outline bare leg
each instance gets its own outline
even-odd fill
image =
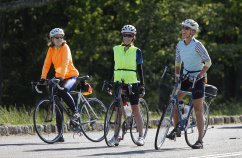
[[[140,112],[140,108],[139,108],[138,104],[134,105],[131,106],[133,115],[134,115],[137,126],[139,133],[139,137],[142,137],[143,135],[143,129],[144,123]]]
[[[197,120],[197,124],[199,135],[199,136],[198,140],[202,142],[203,136],[204,123],[203,110],[203,98],[198,98],[200,99],[194,99],[193,102],[194,107]]]
[[[115,123],[116,122],[119,122],[122,117],[122,107],[120,110],[119,116],[116,115],[118,114],[118,107],[114,108],[116,109],[115,116]],[[118,135],[118,131],[119,125],[117,124],[115,124],[115,134],[113,135],[117,136]],[[116,121],[117,119],[117,117],[119,117],[118,120],[119,121]]]
[[[178,123],[179,119],[178,114],[177,107],[175,107],[173,115],[174,125],[176,126]],[[178,99],[179,101],[186,95],[183,93],[179,93],[178,95]]]

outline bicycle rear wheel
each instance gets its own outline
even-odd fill
[[[104,133],[105,141],[107,145],[111,147],[113,146],[117,146],[117,144],[115,144],[115,141],[119,140],[118,139],[119,134],[121,125],[121,119],[122,115],[121,114],[121,104],[115,100],[113,100],[109,106],[107,110],[106,117],[105,116]],[[118,112],[119,110],[119,114]]]
[[[33,118],[34,122],[34,128],[36,132],[40,138],[42,140],[46,143],[47,143],[51,144],[56,142],[62,134],[63,132],[63,114],[60,109],[56,104],[54,110],[53,107],[53,102],[52,102],[48,99],[43,99],[36,105]],[[57,123],[57,119],[61,120],[58,122],[62,122],[59,126],[59,128],[57,128],[56,123]]]
[[[81,115],[80,119],[81,127],[83,134],[90,140],[94,142],[98,142],[103,140],[104,138],[104,123],[106,112],[106,108],[104,104],[99,100],[95,98],[89,98],[87,100],[90,105],[90,106],[86,103],[85,103],[82,105],[80,113]]]
[[[140,110],[141,115],[143,122],[143,134],[144,140],[146,136],[148,131],[149,115],[148,105],[147,105],[146,101],[142,98],[139,99],[139,105],[138,103]],[[136,145],[136,142],[139,136],[139,133],[136,123],[134,116],[132,114],[132,119],[130,128],[130,132],[132,140]]]
[[[158,150],[160,149],[163,144],[168,133],[171,126],[174,126],[174,122],[172,121],[173,111],[174,106],[175,108],[174,101],[169,101],[167,104],[167,105],[161,117],[159,124],[157,128],[157,130],[155,138],[155,149]]]
[[[198,139],[199,135],[199,133],[197,127],[197,119],[196,117],[194,107],[189,114],[189,118],[187,122],[185,133],[185,139],[187,144],[191,147],[195,144]],[[204,99],[203,104],[203,109],[204,119],[204,123],[203,138],[205,135],[208,127],[209,119],[209,107],[206,101]]]

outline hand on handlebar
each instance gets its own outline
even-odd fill
[[[42,84],[46,81],[43,77],[42,79],[40,79],[39,83]]]
[[[142,87],[140,89],[140,98],[144,97],[145,95],[145,89],[146,88]]]
[[[193,83],[195,81],[197,81],[201,79],[200,74],[199,74],[194,77],[189,77],[189,81]]]
[[[113,90],[111,89],[112,90],[108,91],[108,94],[111,95],[113,94]]]
[[[111,96],[113,91],[112,89],[112,85],[111,84],[107,84],[106,82],[105,87],[105,89]]]
[[[176,88],[177,88],[178,84],[178,82],[175,82],[173,87]]]
[[[194,79],[194,77],[189,77],[189,81],[193,83]]]
[[[60,78],[59,78],[61,82],[64,80],[61,76]]]
[[[35,88],[38,93],[42,93],[42,91],[38,90],[38,87],[36,86],[41,85],[49,85],[50,83],[50,82],[56,85],[58,89],[63,90],[65,89],[62,87],[60,87],[59,83],[60,79],[58,79],[54,78],[50,80],[46,80],[43,78],[38,82],[34,82],[32,81],[31,83],[33,88],[34,86]]]

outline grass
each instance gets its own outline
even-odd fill
[[[30,108],[26,108],[25,106],[20,107],[12,106],[11,105],[8,109],[5,105],[4,107],[0,106],[0,124],[9,123],[7,124],[20,125],[33,125],[33,119],[34,107]],[[210,108],[210,117],[221,116],[238,116],[242,115],[242,103],[235,101],[231,100],[223,103],[212,103],[212,104]],[[150,117],[149,118],[150,120],[155,119],[160,119],[161,115],[161,113],[159,114],[156,112],[151,112],[149,113]],[[67,121],[69,120],[67,116],[65,116],[65,121]]]
[[[238,116],[242,115],[242,102],[240,102],[232,100],[230,100],[226,101],[227,102],[217,104],[213,103],[212,104],[210,108],[210,117],[221,116]]]
[[[0,124],[9,123],[7,124],[20,125],[32,125],[33,123],[33,116],[34,108],[28,109],[25,108],[25,106],[20,107],[22,108],[18,108],[15,106],[10,106],[7,110],[7,108],[5,105],[4,107],[0,106]]]

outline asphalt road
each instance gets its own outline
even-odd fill
[[[134,145],[130,137],[129,133],[125,135],[125,140],[121,141],[119,147],[107,147],[105,141],[95,143],[88,140],[83,136],[80,137],[75,135],[74,139],[72,133],[64,133],[65,142],[63,143],[47,144],[41,141],[37,135],[11,136],[0,136],[0,157],[3,158],[13,157],[24,158],[39,158],[37,157],[45,158],[68,157],[93,157],[97,158],[101,157],[108,158],[110,157],[115,158],[123,157],[122,158],[130,157],[135,158],[159,157],[170,158],[168,157],[177,158],[214,158],[220,157],[221,158],[227,157],[238,158],[242,158],[242,124],[219,125],[210,126],[204,139],[204,149],[194,150],[187,146],[183,133],[181,138],[177,138],[176,142],[167,139],[164,143],[162,149],[158,151],[154,149],[154,142],[156,129],[149,129],[146,140],[145,146],[139,147]]]

